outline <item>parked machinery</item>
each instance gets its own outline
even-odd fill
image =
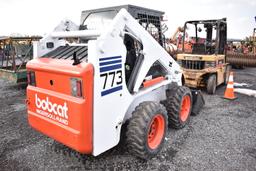
[[[27,37],[17,36],[0,36],[0,77],[11,81],[16,82],[26,81],[26,72],[25,67],[27,62],[33,58],[33,50],[32,43],[33,41],[37,41],[42,37],[36,36]]]
[[[256,67],[256,27],[255,29],[254,27],[252,36],[250,36],[244,40],[240,40],[238,45],[234,44],[234,41],[230,42],[226,56],[227,62],[229,63],[235,68],[241,69],[245,67]]]

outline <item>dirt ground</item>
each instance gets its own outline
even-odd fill
[[[161,152],[154,158],[148,161],[142,161],[129,154],[125,146],[121,144],[114,148],[97,157],[82,155],[47,137],[34,130],[28,125],[27,118],[26,107],[24,103],[25,95],[25,85],[16,85],[0,79],[0,170],[157,170],[161,171],[172,170],[230,170],[234,171],[239,170],[256,170],[256,98],[243,95],[237,94],[238,99],[231,101],[225,100],[222,98],[225,88],[224,86],[220,86],[217,90],[216,95],[208,95],[204,93],[206,104],[199,115],[191,118],[189,125],[183,129],[179,130],[170,129],[166,139],[166,144]],[[256,68],[247,68],[243,70],[235,70],[235,82],[252,84],[252,89],[256,90]]]

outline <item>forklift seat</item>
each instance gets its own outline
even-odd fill
[[[206,53],[205,50],[206,49],[205,44],[201,43],[195,43],[197,44],[193,44],[192,49],[192,54],[205,54]]]

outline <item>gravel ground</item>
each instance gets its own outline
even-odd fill
[[[162,170],[160,171],[172,170],[256,170],[256,98],[238,94],[238,99],[233,101],[222,99],[225,87],[221,85],[217,90],[216,95],[210,95],[204,94],[206,105],[198,116],[191,117],[191,121],[188,126],[183,129],[179,130],[170,129],[166,139],[166,144],[160,154],[154,158],[148,161],[142,161],[129,154],[124,146],[120,145],[112,149],[97,157],[82,155],[37,132],[30,128],[27,121],[26,107],[24,103],[25,95],[25,85],[15,85],[11,83],[0,79],[0,170]],[[256,68],[247,68],[243,70],[235,70],[235,82],[253,84],[252,89],[256,90]]]

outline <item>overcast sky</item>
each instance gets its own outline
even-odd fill
[[[166,1],[162,0],[0,0],[0,35],[9,35],[15,33],[30,35],[42,35],[49,32],[64,19],[70,19],[79,25],[80,20],[80,15],[82,10],[92,9],[117,5],[131,4],[150,8],[162,11],[164,11],[168,20],[167,24],[169,28],[169,35],[173,34],[173,33],[178,26],[183,26],[183,23],[188,20],[209,19],[213,19],[227,17],[228,27],[228,38],[244,38],[252,34],[253,28],[256,27],[254,16],[256,16],[256,0],[179,0],[175,1],[171,0]]]

